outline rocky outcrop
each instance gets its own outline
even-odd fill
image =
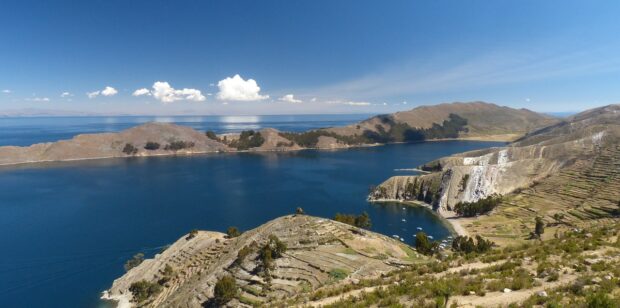
[[[238,297],[228,304],[234,306],[244,306],[243,301],[264,304],[318,289],[324,285],[336,283],[341,279],[346,283],[361,279],[377,277],[423,257],[418,255],[403,243],[382,235],[331,220],[302,215],[280,217],[235,238],[229,238],[222,233],[200,231],[191,236],[185,235],[162,253],[132,269],[115,281],[110,289],[104,293],[104,298],[123,302],[131,306],[136,304],[129,288],[132,283],[144,280],[162,285],[162,291],[140,304],[147,307],[204,307],[213,297],[214,285],[218,279],[226,275],[234,277],[240,289]],[[286,245],[287,249],[283,256],[274,260],[274,266],[267,277],[261,269],[259,250],[269,240],[269,236],[275,236]],[[246,250],[245,258],[239,259],[241,249]],[[173,271],[165,274],[166,265]]]
[[[473,202],[494,194],[508,194],[516,190],[528,187],[573,165],[577,162],[594,158],[605,150],[616,145],[620,139],[620,105],[613,105],[578,114],[564,122],[547,127],[531,133],[525,137],[505,147],[493,148],[463,153],[430,162],[419,168],[433,173],[417,176],[390,178],[374,190],[369,197],[370,200],[394,199],[403,200],[424,200],[443,210],[449,210],[458,202]]]

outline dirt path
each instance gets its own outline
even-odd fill
[[[498,292],[487,293],[485,296],[478,296],[474,295],[470,296],[455,296],[449,299],[447,306],[450,307],[453,303],[457,303],[457,307],[478,307],[476,306],[491,307],[506,306],[512,303],[524,301],[531,296],[545,290],[554,289],[563,285],[569,284],[575,281],[578,276],[570,274],[562,276],[560,280],[553,282],[548,282],[544,283],[544,286],[536,287],[529,289],[514,291],[508,293]]]

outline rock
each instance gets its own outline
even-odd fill
[[[593,236],[591,233],[587,233],[586,235],[585,233],[585,237],[590,238],[594,237]]]
[[[541,291],[537,293],[539,297],[548,297],[548,295],[546,291]]]
[[[609,275],[607,275],[603,277],[605,278],[603,279],[607,280],[611,280],[613,278]]]
[[[503,293],[508,293],[512,292],[512,290],[508,288],[504,288],[503,291]]]
[[[476,295],[476,292],[474,291],[469,291],[469,295]]]
[[[599,277],[595,277],[591,279],[591,282],[595,284],[598,284],[602,282],[602,279]]]

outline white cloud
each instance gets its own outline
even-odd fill
[[[150,96],[151,94],[151,92],[146,88],[142,88],[134,91],[132,95],[135,96],[141,96],[146,95]]]
[[[338,100],[335,100],[331,101],[325,101],[325,103],[330,104],[344,105],[355,106],[368,106],[373,105],[369,102],[359,101],[346,101]]]
[[[4,89],[3,91],[2,89],[2,93],[9,94],[12,92],[12,91],[8,89]]]
[[[69,92],[64,92],[62,93],[61,93],[60,97],[63,98],[70,97],[74,95]]]
[[[280,101],[292,103],[302,103],[303,101],[299,99],[295,99],[293,94],[288,94],[279,98]]]
[[[311,102],[316,102],[317,100],[317,98],[315,97],[311,99]]]
[[[37,102],[48,102],[51,100],[47,97],[33,97],[35,98],[28,99],[26,100]]]
[[[355,106],[367,106],[372,105],[368,102],[360,102],[351,101],[343,103],[346,105]]]
[[[216,96],[220,100],[243,101],[254,101],[267,99],[269,96],[260,94],[260,88],[254,79],[245,80],[237,74],[235,76],[226,78],[218,82],[219,91]]]
[[[179,90],[172,88],[168,82],[157,81],[153,85],[152,95],[158,100],[164,103],[170,103],[181,100],[187,100],[197,102],[205,101],[206,97],[202,94],[200,90],[194,89],[185,88]]]
[[[100,95],[107,96],[113,96],[117,94],[118,92],[115,88],[108,86],[107,86],[102,90],[98,91],[88,92],[87,95],[90,99],[94,98]]]
[[[101,91],[101,95],[106,96],[112,96],[117,94],[118,92],[115,88],[108,86],[106,86],[104,90]]]

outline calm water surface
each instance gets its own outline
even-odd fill
[[[189,126],[202,131],[210,130],[220,133],[237,132],[251,129],[255,130],[267,127],[274,128],[284,131],[302,131],[324,127],[341,126],[357,122],[372,116],[367,114],[342,114],[338,115],[274,115],[252,116],[120,116],[98,117],[58,117],[6,118],[0,117],[0,145],[15,145],[24,146],[44,142],[51,142],[65,139],[69,139],[78,134],[87,133],[114,132],[149,122],[156,122],[175,123],[180,125]]]
[[[417,226],[438,239],[446,237],[449,232],[432,213],[422,208],[403,207],[398,204],[370,204],[365,201],[369,186],[380,182],[393,175],[407,174],[394,169],[414,167],[433,159],[454,153],[497,145],[489,142],[450,141],[394,145],[338,151],[303,151],[291,153],[243,154],[220,154],[186,157],[134,158],[37,165],[0,169],[0,273],[0,300],[5,307],[97,307],[100,292],[110,286],[113,280],[123,274],[123,263],[138,251],[150,256],[192,229],[223,230],[234,225],[246,231],[281,215],[292,213],[299,205],[310,215],[332,217],[336,213],[359,213],[367,210],[372,220],[372,230],[388,235],[399,235],[412,245]]]

